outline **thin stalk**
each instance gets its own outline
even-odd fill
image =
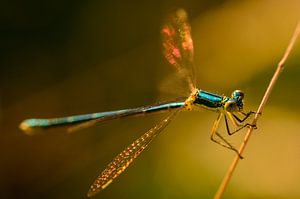
[[[268,86],[260,104],[256,112],[256,114],[252,122],[252,126],[255,126],[258,120],[258,119],[262,114],[264,108],[278,79],[280,74],[284,68],[285,63],[291,52],[298,37],[300,33],[300,21],[299,21],[293,35],[285,52],[282,58],[278,64],[273,76]],[[220,199],[223,195],[227,187],[240,159],[241,158],[237,155],[236,155],[233,160],[224,177],[214,197],[214,199]],[[239,149],[239,153],[242,154],[251,136],[254,129],[253,127],[250,127],[247,132],[241,145]]]

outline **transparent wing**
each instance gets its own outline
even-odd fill
[[[163,52],[165,57],[170,64],[175,68],[182,78],[186,80],[189,86],[191,92],[193,92],[196,87],[195,70],[193,64],[193,55],[194,57],[193,43],[191,35],[191,28],[188,21],[187,13],[183,9],[179,9],[172,15],[167,18],[166,22],[161,31],[163,43]]]
[[[136,140],[125,149],[118,155],[114,159],[111,163],[109,163],[105,170],[100,174],[91,186],[89,191],[87,195],[90,197],[96,194],[100,191],[104,189],[116,178],[132,163],[157,135],[164,129],[180,110],[176,110],[155,126],[150,129],[146,133]]]

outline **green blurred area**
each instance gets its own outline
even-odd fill
[[[132,118],[110,122],[69,135],[65,133],[65,129],[57,128],[36,136],[26,136],[17,127],[23,119],[34,117],[53,117],[142,106],[182,96],[180,85],[163,82],[175,79],[168,76],[174,72],[164,59],[161,52],[160,26],[170,10],[179,7],[185,8],[190,17],[195,48],[195,60],[199,88],[229,96],[234,89],[242,89],[246,94],[245,109],[256,110],[269,81],[289,41],[300,15],[300,4],[298,0],[278,1],[221,1],[151,1],[147,2],[133,1],[4,1],[0,13],[0,72],[0,173],[0,198],[84,198],[92,182],[111,160],[125,147],[163,117],[158,115],[140,118]],[[218,187],[233,157],[233,153],[211,142],[209,138],[210,128],[217,115],[204,110],[199,112],[184,112],[178,116],[125,173],[95,198],[212,198]],[[296,45],[274,90],[244,155],[245,159],[241,161],[223,198],[300,198],[300,141],[299,107],[300,41]],[[228,139],[237,147],[242,140],[244,133]]]

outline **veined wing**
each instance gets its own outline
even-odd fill
[[[155,126],[150,129],[146,133],[136,140],[126,148],[118,155],[114,159],[111,163],[109,163],[105,170],[100,174],[91,186],[89,191],[87,195],[90,197],[96,194],[107,187],[110,183],[122,173],[140,154],[159,133],[164,129],[180,110],[176,110]]]
[[[172,15],[167,18],[166,24],[162,28],[161,32],[163,41],[163,51],[164,55],[167,60],[177,71],[181,77],[185,78],[189,86],[191,92],[193,92],[196,87],[195,70],[193,64],[193,55],[194,57],[193,43],[191,35],[191,28],[188,21],[187,13],[183,9],[179,9]]]

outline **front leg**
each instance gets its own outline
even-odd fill
[[[256,114],[256,112],[250,111],[247,113],[241,112],[237,112],[243,115],[245,117],[243,118],[242,119],[237,116],[236,114],[232,113],[231,113],[236,120],[240,123],[242,123],[247,119],[253,114]]]
[[[216,119],[212,128],[211,135],[211,140],[216,143],[224,147],[234,151],[237,153],[240,158],[240,159],[244,159],[243,158],[237,149],[233,146],[222,136],[217,132],[219,125],[223,115],[223,113],[221,113],[217,116],[219,117]],[[215,136],[216,136],[222,140],[223,141],[219,141]]]
[[[230,112],[225,113],[225,122],[228,135],[232,135],[246,127],[251,127],[256,129],[257,128],[256,125],[253,125],[249,123],[243,124],[244,121],[249,118],[250,115],[256,113],[251,111],[247,113],[239,112],[242,113],[245,117],[242,119],[241,119],[236,115],[233,113],[228,113]],[[232,123],[236,128],[234,131],[231,131],[229,127],[227,116],[228,116]]]

